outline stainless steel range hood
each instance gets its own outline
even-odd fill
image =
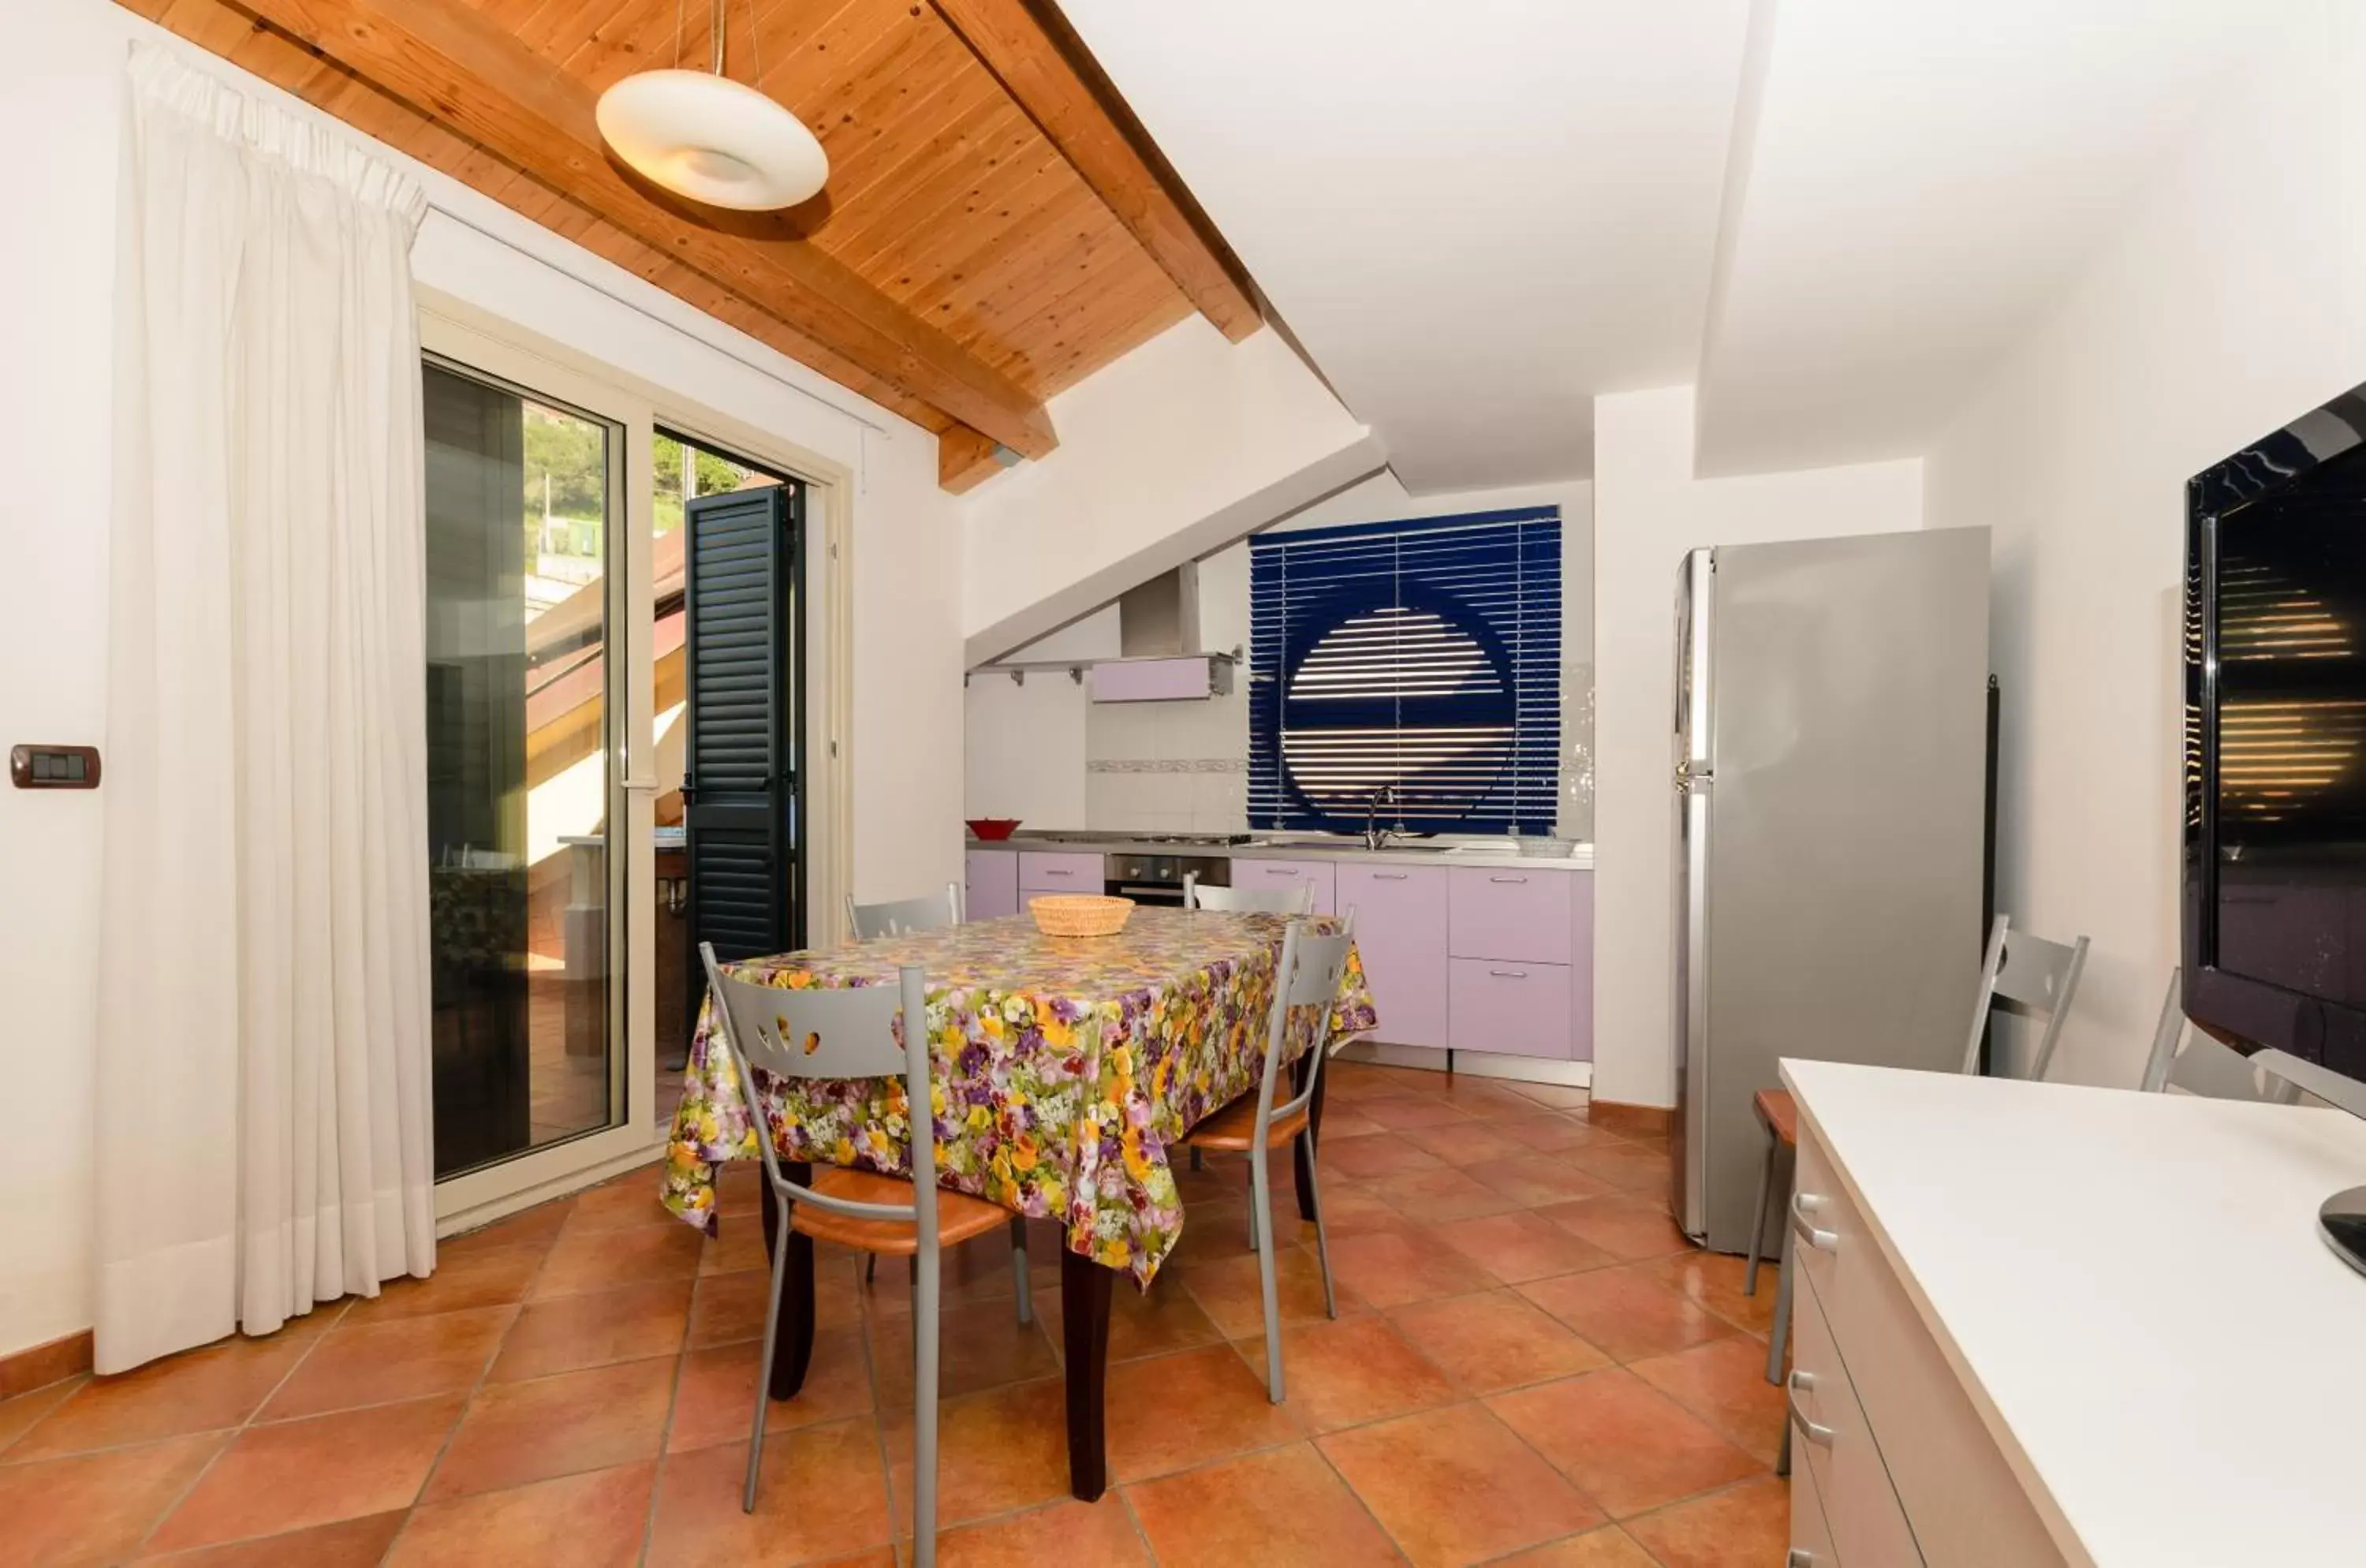
[[[1231,691],[1234,656],[1201,651],[1197,563],[1188,563],[1124,592],[1118,601],[1121,659],[1098,661],[1091,668],[1091,698],[1096,702],[1201,700]]]

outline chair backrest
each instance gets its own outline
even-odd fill
[[[903,966],[896,985],[785,989],[736,977],[724,971],[708,942],[699,944],[715,1006],[710,1016],[711,1040],[725,1049],[747,1105],[769,1181],[794,1200],[853,1217],[917,1222],[926,1248],[937,1235],[933,1120],[924,976],[919,966]],[[912,1130],[911,1172],[915,1199],[909,1206],[855,1203],[826,1195],[787,1179],[782,1169],[751,1066],[779,1079],[903,1078],[907,1105],[920,1110],[907,1117]]]
[[[2237,1052],[2191,1027],[2182,1010],[2181,970],[2173,970],[2139,1088],[2145,1092],[2166,1092],[2172,1087],[2206,1098],[2280,1103],[2293,1100],[2293,1089],[2280,1078],[2265,1084],[2250,1061]]]
[[[2033,1052],[2028,1077],[2039,1081],[2046,1077],[2061,1029],[2082,976],[2090,939],[2081,934],[2069,946],[2011,929],[2008,916],[2000,912],[1992,924],[1963,1066],[1966,1074],[1977,1073],[1979,1050],[1992,1006],[2001,1002],[2021,1012],[2045,1020],[2042,1032]]]
[[[858,905],[849,894],[846,904],[850,925],[855,938],[861,940],[942,928],[964,922],[961,884],[949,881],[942,895]]]
[[[1291,1115],[1311,1100],[1318,1083],[1326,1052],[1328,1010],[1335,1002],[1353,940],[1354,910],[1350,908],[1335,935],[1313,935],[1304,919],[1292,919],[1286,930],[1268,1027],[1268,1046],[1260,1085],[1255,1138],[1258,1147],[1264,1147],[1268,1130],[1273,1117]],[[1312,1062],[1304,1086],[1279,1107],[1274,1104],[1279,1064],[1287,1038],[1290,1010],[1319,1006],[1324,1011],[1316,1022]]]
[[[1184,887],[1185,908],[1224,912],[1251,912],[1301,916],[1313,914],[1313,887],[1309,882],[1291,888],[1244,889],[1200,884],[1196,872],[1186,875]]]

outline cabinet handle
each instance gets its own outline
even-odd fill
[[[1302,874],[1299,869],[1291,867],[1268,866],[1264,868],[1266,874],[1271,875],[1294,877]]]
[[[1834,1428],[1818,1423],[1809,1418],[1800,1407],[1797,1398],[1798,1393],[1811,1391],[1816,1384],[1813,1374],[1794,1370],[1790,1377],[1786,1401],[1790,1419],[1797,1423],[1807,1440],[1819,1446],[1831,1448],[1836,1435]]]
[[[1803,1549],[1791,1549],[1786,1555],[1786,1568],[1819,1568],[1819,1559],[1812,1553]]]
[[[1524,971],[1498,969],[1490,968],[1490,976],[1520,979],[1528,978],[1527,973]]]
[[[1825,1201],[1820,1195],[1803,1192],[1794,1196],[1792,1225],[1795,1234],[1813,1247],[1829,1252],[1836,1251],[1839,1238],[1836,1232],[1817,1227],[1810,1217],[1822,1208]]]
[[[1374,880],[1407,880],[1409,874],[1404,873],[1374,873],[1370,874]]]
[[[1490,877],[1491,883],[1504,884],[1525,885],[1529,879],[1524,875],[1493,875]]]
[[[1075,874],[1072,870],[1060,868],[1045,868],[1045,874],[1052,876],[1067,877],[1072,877]]]

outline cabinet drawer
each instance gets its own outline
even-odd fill
[[[1026,851],[1018,854],[1018,886],[1021,892],[1065,892],[1099,894],[1104,888],[1104,858],[1098,853],[1064,852]]]
[[[1449,964],[1448,1043],[1458,1049],[1567,1060],[1572,1048],[1572,975],[1568,965],[1504,960],[1455,958]]]
[[[983,920],[1018,913],[1018,854],[1005,851],[966,850],[964,914],[969,920]]]
[[[1811,1277],[1827,1303],[1844,1311],[1839,1260],[1842,1256],[1872,1251],[1877,1258],[1877,1246],[1866,1233],[1860,1215],[1841,1185],[1827,1155],[1803,1122],[1795,1167],[1795,1187],[1788,1220],[1795,1269]]]
[[[1572,962],[1572,876],[1570,872],[1450,867],[1450,951],[1456,958],[1511,960],[1567,965]]]
[[[1839,1561],[1817,1488],[1813,1464],[1799,1462],[1796,1447],[1790,1478],[1791,1497],[1789,1568],[1836,1568]]]
[[[1326,861],[1290,861],[1258,859],[1234,859],[1229,865],[1233,887],[1290,890],[1311,886],[1314,891],[1313,912],[1323,914],[1335,913],[1334,863]]]
[[[1379,1021],[1372,1037],[1389,1043],[1439,1049],[1448,1045],[1448,876],[1446,868],[1342,863],[1335,869],[1335,910],[1355,912],[1357,946]]]
[[[1815,1289],[1806,1276],[1794,1273],[1792,1319],[1794,1369],[1786,1393],[1792,1404],[1793,1473],[1808,1469],[1839,1562],[1870,1565],[1919,1565],[1923,1562],[1861,1404]]]

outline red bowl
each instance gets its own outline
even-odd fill
[[[1020,819],[1009,818],[974,818],[966,819],[966,826],[978,840],[985,841],[998,841],[1009,839],[1020,823]]]

